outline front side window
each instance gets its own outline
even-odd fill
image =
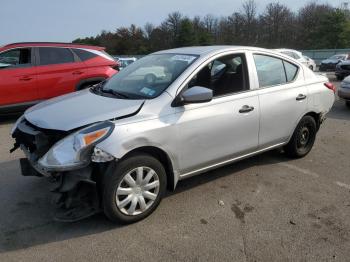
[[[100,90],[103,93],[108,93],[121,98],[132,99],[151,99],[157,97],[167,89],[198,57],[197,55],[179,54],[156,54],[152,55],[149,55],[142,58],[131,64],[108,80]]]
[[[31,48],[17,48],[19,49],[14,49],[7,51],[4,52],[0,54],[0,68],[11,67],[17,67],[29,65],[31,64]]]
[[[39,49],[40,65],[48,65],[57,64],[70,63],[74,62],[74,57],[71,51],[67,48],[46,47],[40,47]]]
[[[244,54],[235,54],[233,55],[227,55],[219,58],[209,63],[200,70],[190,81],[188,85],[188,89],[194,86],[200,86],[208,88],[213,90],[213,96],[217,97],[235,93],[244,91],[249,89],[247,70]]]

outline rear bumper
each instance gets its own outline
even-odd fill
[[[346,88],[340,87],[338,90],[338,96],[343,99],[346,100],[350,101],[350,88]]]

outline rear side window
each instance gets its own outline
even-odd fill
[[[67,48],[44,47],[43,47],[40,47],[39,49],[40,65],[46,65],[57,64],[70,63],[74,62],[74,57],[71,51]]]
[[[81,61],[85,61],[95,57],[98,56],[97,54],[90,52],[86,50],[80,49],[72,49],[75,54],[79,57]]]
[[[286,73],[287,81],[288,82],[290,82],[294,80],[296,76],[298,71],[298,67],[288,62],[284,61],[283,61]]]
[[[298,72],[298,68],[297,66],[278,58],[265,55],[261,55],[255,54],[254,57],[256,67],[258,76],[259,84],[260,88],[284,84],[292,81],[295,79]]]

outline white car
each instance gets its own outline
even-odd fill
[[[137,60],[135,57],[129,57],[127,58],[116,58],[120,65],[120,67],[118,68],[123,69]]]
[[[316,69],[316,65],[314,61],[311,59],[305,56],[300,52],[296,50],[290,49],[275,49],[275,51],[289,56],[295,59],[299,62],[303,64],[309,68],[313,71]]]
[[[307,60],[307,62],[306,66],[308,67],[313,71],[315,71],[317,66],[316,65],[315,61],[309,57],[304,55],[303,57]]]

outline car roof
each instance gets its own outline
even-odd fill
[[[275,50],[271,49],[262,48],[249,46],[217,45],[213,45],[215,46],[202,46],[184,47],[172,49],[164,50],[153,53],[154,54],[174,54],[193,55],[197,55],[203,57],[215,55],[223,52],[232,51],[238,51],[236,52],[244,51],[261,52],[265,53],[269,53],[284,57],[285,58],[289,59],[291,58]]]
[[[295,52],[300,54],[303,53],[299,51],[294,49],[281,48],[279,49],[274,49],[275,51],[280,52],[287,51],[291,52]]]
[[[202,46],[184,47],[172,49],[164,50],[154,53],[155,54],[173,53],[178,54],[185,54],[200,55],[204,55],[217,52],[219,51],[234,50],[236,50],[249,49],[253,47],[241,46],[220,45],[216,45],[212,46]],[[256,49],[258,48],[253,48]]]
[[[80,48],[96,50],[102,50],[106,49],[104,47],[88,45],[80,44],[69,43],[51,42],[20,42],[16,43],[13,43],[0,47],[0,51],[2,49],[14,48],[21,47],[59,47],[76,48]]]

